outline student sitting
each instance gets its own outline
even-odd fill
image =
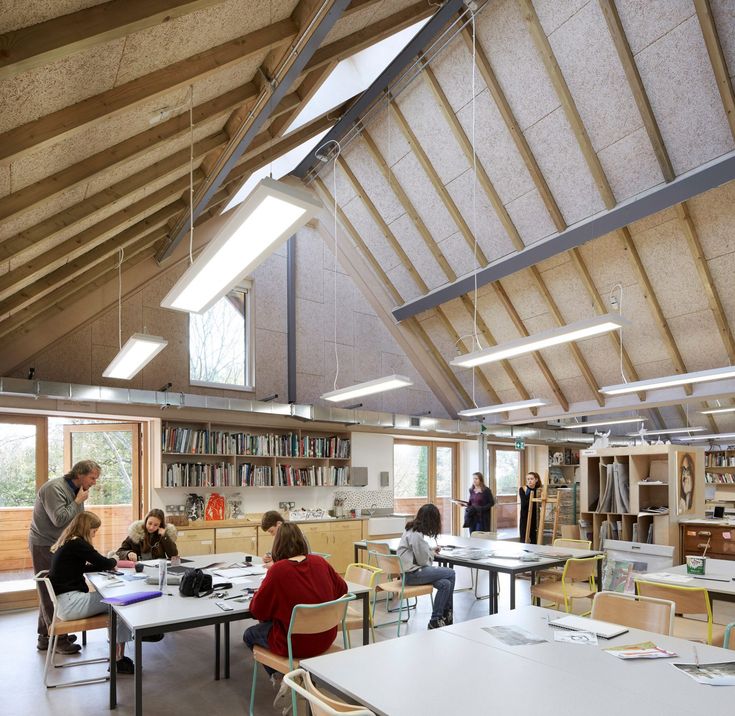
[[[66,528],[57,541],[50,549],[53,555],[49,575],[58,603],[58,616],[64,620],[80,619],[107,612],[108,606],[102,603],[102,597],[99,592],[90,592],[84,577],[85,572],[114,569],[117,563],[117,558],[105,558],[94,549],[92,542],[101,524],[100,518],[94,513],[86,511],[78,514]],[[124,656],[125,642],[133,637],[123,620],[118,620],[117,633],[117,673],[134,674],[134,665],[131,659]]]
[[[308,553],[308,547],[303,534],[296,524],[286,522],[281,524],[275,536],[272,550],[273,564],[251,602],[250,611],[260,623],[250,627],[244,633],[245,644],[252,650],[255,645],[263,646],[279,656],[288,656],[287,633],[293,608],[297,604],[313,604],[335,600],[348,592],[346,583],[323,557]],[[316,656],[325,652],[334,641],[338,630],[334,627],[326,632],[292,635],[293,656],[300,658]],[[288,687],[283,683],[274,703],[279,706],[290,698]],[[276,672],[265,665],[273,683],[277,685]]]
[[[152,508],[144,520],[135,521],[129,526],[128,535],[116,553],[119,559],[132,561],[168,558],[177,556],[178,552],[175,540],[177,535],[176,528],[172,525],[166,525],[164,511]]]
[[[434,599],[432,616],[427,629],[433,629],[453,624],[453,595],[455,583],[455,571],[448,568],[431,566],[434,554],[439,552],[439,547],[431,548],[425,539],[426,536],[436,538],[441,531],[441,516],[437,507],[432,504],[426,504],[419,509],[414,520],[406,524],[405,531],[402,536],[397,550],[405,575],[405,584],[410,585],[419,585],[432,584],[437,591]]]
[[[273,510],[270,510],[263,514],[261,521],[261,529],[268,534],[275,537],[280,527],[284,524],[285,520],[281,513]],[[273,562],[272,553],[267,551],[262,558],[263,565],[267,570],[272,566]]]

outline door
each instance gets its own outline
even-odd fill
[[[522,467],[521,462],[522,452],[513,449],[490,446],[490,461],[491,473],[495,478],[496,509],[494,509],[496,522],[495,530],[516,534],[518,529],[518,511],[517,507]]]
[[[443,442],[396,440],[394,444],[394,512],[414,515],[422,505],[431,502],[437,506],[442,516],[442,533],[456,534],[458,513],[452,507],[451,500],[458,488],[456,444]]]
[[[67,472],[77,461],[91,458],[100,464],[102,472],[85,505],[85,509],[95,512],[103,522],[95,540],[95,548],[103,554],[118,548],[131,522],[143,516],[146,505],[142,504],[139,475],[139,428],[137,424],[119,423],[64,425],[64,468]]]

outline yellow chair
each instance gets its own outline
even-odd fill
[[[535,584],[531,587],[531,597],[536,600],[545,599],[555,604],[563,604],[565,612],[569,613],[574,599],[591,598],[597,591],[595,579],[597,568],[597,563],[603,558],[602,554],[586,558],[569,558],[565,564],[559,581],[546,581]]]
[[[297,604],[293,608],[287,635],[288,656],[280,656],[261,646],[257,645],[253,647],[253,669],[250,706],[250,716],[254,716],[254,705],[257,676],[257,663],[263,664],[283,674],[287,674],[299,666],[299,659],[294,657],[292,651],[292,636],[299,634],[315,634],[330,630],[336,626],[342,625],[342,631],[344,648],[348,648],[347,636],[345,626],[345,619],[348,603],[355,599],[355,595],[350,593],[339,598],[328,602],[314,604]],[[331,653],[342,650],[336,644],[332,644],[324,653]],[[295,692],[292,692],[292,714],[297,713]]]
[[[303,669],[297,669],[285,675],[283,680],[292,690],[300,695],[309,702],[312,716],[342,716],[342,714],[350,714],[354,716],[375,716],[373,712],[363,707],[349,704],[338,700],[318,690],[314,685],[308,672]],[[299,683],[299,679],[303,684]]]
[[[670,600],[675,603],[675,613],[673,635],[688,640],[704,642],[710,645],[723,646],[726,626],[714,623],[711,603],[707,589],[703,587],[694,587],[666,584],[636,578],[636,590],[639,595],[647,596]],[[684,617],[685,614],[694,615],[706,615],[707,621],[703,621]]]
[[[359,563],[354,563],[347,566],[344,577],[345,581],[356,583],[369,588],[370,592],[370,601],[372,601],[377,580],[384,572],[377,567],[371,565]],[[362,629],[363,617],[362,611],[364,602],[358,606],[351,604],[348,607],[345,622],[348,644],[351,648],[350,630],[355,629]],[[368,615],[373,642],[375,642],[375,634],[372,609],[368,609]]]
[[[570,549],[575,549],[590,550],[592,547],[592,541],[579,539],[565,538],[556,538],[553,542],[553,548]],[[537,582],[546,579],[560,580],[564,567],[558,566],[537,571],[536,576]]]
[[[427,594],[431,596],[433,606],[433,585],[405,585],[405,574],[400,559],[397,555],[388,554],[370,553],[379,568],[383,571],[390,581],[377,583],[373,603],[373,613],[375,606],[377,595],[381,591],[398,597],[399,601],[398,608],[398,618],[396,622],[389,622],[375,625],[381,627],[397,623],[397,636],[400,637],[400,630],[404,601],[414,597],[422,596]],[[410,619],[410,611],[407,604],[406,609]]]
[[[638,595],[631,595],[608,591],[595,593],[592,607],[591,618],[625,626],[668,635],[673,634],[675,606],[673,601]]]
[[[56,668],[64,668],[95,663],[109,662],[109,657],[104,657],[82,660],[76,660],[66,663],[58,664],[54,662],[55,652],[59,636],[109,627],[109,615],[105,613],[77,620],[62,620],[58,615],[58,602],[47,569],[38,573],[35,578],[39,590],[43,584],[47,591],[53,606],[52,623],[48,626],[49,642],[44,669],[44,685],[48,688],[60,688],[78,685],[104,682],[110,679],[109,675],[54,684],[48,684],[48,675],[51,664]]]

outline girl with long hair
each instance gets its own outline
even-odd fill
[[[175,526],[166,524],[165,516],[162,510],[154,508],[150,510],[145,519],[132,522],[128,529],[128,535],[116,553],[119,559],[134,561],[152,559],[170,558],[178,555],[176,540],[177,532]]]

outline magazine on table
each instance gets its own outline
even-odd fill
[[[618,658],[626,660],[629,659],[650,659],[678,657],[677,653],[668,651],[657,646],[652,642],[648,641],[636,644],[617,646],[604,649],[607,652]]]
[[[735,686],[735,662],[720,662],[722,663],[700,664],[674,664],[672,665],[700,683],[715,686]]]

